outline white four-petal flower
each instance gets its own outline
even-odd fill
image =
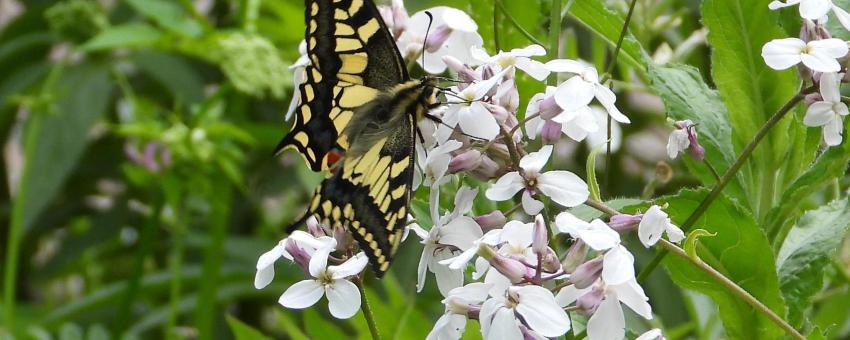
[[[848,115],[848,108],[846,104],[842,102],[839,87],[843,75],[835,73],[822,73],[820,80],[820,94],[823,100],[815,102],[808,107],[803,123],[808,126],[814,127],[823,126],[823,139],[827,145],[832,146],[840,144],[842,140],[843,124],[843,117]]]
[[[489,64],[499,66],[502,70],[512,68],[520,69],[536,80],[543,80],[547,78],[551,71],[542,63],[531,59],[532,56],[541,56],[546,54],[545,50],[542,46],[534,44],[523,48],[514,49],[510,51],[501,51],[494,56],[490,56],[483,48],[476,46],[472,46],[472,57],[484,64]]]
[[[362,252],[337,266],[327,266],[328,254],[319,255],[315,253],[311,261],[309,272],[313,278],[296,283],[287,289],[280,297],[278,302],[286,308],[301,309],[314,305],[322,296],[327,295],[328,305],[331,315],[339,319],[348,319],[355,315],[361,304],[361,295],[356,285],[346,278],[359,274],[369,262],[366,254]],[[316,266],[312,263],[316,260]]]
[[[783,70],[789,68],[802,62],[807,67],[814,71],[821,72],[837,72],[841,70],[841,66],[836,59],[843,57],[848,53],[848,44],[842,40],[834,38],[819,40],[812,40],[807,43],[800,39],[796,38],[784,38],[782,39],[775,39],[765,44],[762,49],[762,56],[768,66],[776,70]]]
[[[538,286],[529,285],[520,287],[515,286],[510,288],[505,294],[488,299],[482,306],[480,314],[481,331],[484,339],[523,339],[522,325],[542,336],[551,338],[563,335],[570,329],[570,320],[568,315],[557,303],[553,295],[548,289]]]
[[[663,233],[667,233],[668,237],[671,242],[678,242],[684,239],[684,232],[679,228],[673,224],[667,214],[657,205],[652,205],[643,215],[638,227],[638,235],[641,242],[647,248],[657,243]]]

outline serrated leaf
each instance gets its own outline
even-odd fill
[[[769,242],[750,214],[743,208],[721,194],[709,207],[705,214],[694,224],[694,227],[718,234],[714,237],[701,238],[696,252],[703,261],[719,271],[780,316],[785,315],[785,307],[779,289],[779,284],[774,265],[773,252]],[[718,306],[718,313],[724,325],[728,337],[734,339],[778,339],[785,333],[775,323],[723,287],[715,280],[697,268],[687,260],[674,256],[667,256],[663,262],[673,281],[683,288],[695,290],[712,298]],[[707,194],[707,190],[684,190],[677,195],[658,199],[669,204],[667,212],[675,224],[681,224],[699,204]]]
[[[779,270],[780,287],[789,309],[789,322],[794,326],[802,326],[804,319],[803,313],[810,305],[810,298],[823,289],[825,269],[829,267],[836,250],[850,226],[850,202],[845,198],[834,201],[818,209],[810,211],[803,215],[787,235],[778,254],[776,263]]]
[[[160,40],[163,34],[157,29],[147,24],[141,23],[130,23],[111,27],[102,31],[81,46],[83,50],[90,52],[117,48],[140,47],[151,46]]]
[[[231,331],[235,339],[238,340],[271,339],[258,330],[244,323],[231,315],[226,315],[226,320]]]

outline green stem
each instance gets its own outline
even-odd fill
[[[549,44],[549,54],[548,56],[549,60],[553,60],[558,59],[560,51],[560,45],[561,21],[562,0],[552,0],[552,7],[550,10]],[[555,86],[557,82],[557,77],[549,77],[549,85]]]
[[[521,26],[519,23],[507,10],[501,0],[494,0],[498,8],[502,13],[521,34],[529,40],[534,43],[543,46],[544,44]]]
[[[708,194],[680,227],[686,231],[699,219],[713,201],[719,196],[721,192],[736,174],[739,169],[743,166],[760,142],[776,124],[802,100],[806,94],[815,89],[814,87],[811,87],[802,89],[775,113],[769,119],[757,132],[753,138],[745,147],[730,167],[723,175]],[[658,265],[668,252],[663,250],[656,255],[656,256],[639,274],[637,278],[639,282],[644,282],[648,276]]]
[[[169,289],[169,305],[167,326],[165,330],[167,339],[174,339],[178,338],[174,330],[176,328],[180,311],[179,310],[179,304],[181,297],[181,290],[182,282],[181,277],[184,248],[184,227],[181,220],[177,218],[177,222],[173,226],[173,231],[172,235],[173,241],[169,256],[169,265],[172,276]]]
[[[223,256],[224,241],[226,237],[230,220],[230,203],[232,199],[232,189],[230,185],[224,185],[222,189],[213,196],[212,211],[208,221],[211,229],[209,239],[204,254],[204,262],[202,272],[202,279],[195,318],[195,323],[199,333],[199,339],[212,339],[214,335],[214,319],[216,315],[216,291],[218,284]]]
[[[243,2],[245,7],[244,10],[243,27],[245,31],[252,33],[256,31],[256,23],[258,16],[260,4],[260,0],[246,0]]]
[[[698,258],[688,256],[684,250],[666,240],[662,239],[658,241],[666,251],[678,256],[689,261],[696,267],[714,279],[734,295],[743,300],[753,307],[757,311],[766,316],[779,326],[784,329],[786,333],[796,339],[804,339],[806,338],[772,310],[735,283],[713,268]]]
[[[353,281],[358,288],[361,296],[361,309],[363,313],[370,331],[373,340],[380,340],[380,336],[375,319],[368,301],[362,280],[363,279],[359,277],[355,277]]]
[[[499,17],[498,19],[500,0],[494,0],[493,15],[493,33],[494,45],[497,51],[501,51],[501,47],[499,39],[499,32],[498,27]]]
[[[619,36],[610,60],[609,61],[604,74],[599,83],[603,83],[611,78],[610,75],[617,63],[618,56],[622,46],[625,36],[628,32],[628,30],[637,0],[632,0]]]
[[[114,334],[123,334],[130,319],[131,310],[134,305],[139,292],[140,283],[144,274],[144,265],[146,260],[149,256],[153,249],[159,225],[163,204],[162,199],[157,187],[151,194],[151,209],[141,233],[139,241],[139,247],[134,257],[134,261],[131,275],[128,279],[126,289],[119,305],[119,309],[114,326]]]

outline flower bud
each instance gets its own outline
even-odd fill
[[[550,120],[559,114],[563,111],[557,104],[554,96],[550,96],[540,101],[539,106],[539,117],[545,120]]]
[[[561,128],[562,128],[561,124],[547,119],[544,123],[540,133],[541,138],[544,144],[553,144],[560,140],[562,132]]]
[[[484,105],[491,114],[500,122],[505,122],[511,114],[510,112],[503,107],[499,105],[490,104],[485,102]]]
[[[480,157],[480,164],[476,168],[471,171],[471,175],[472,175],[476,178],[483,180],[488,180],[496,177],[500,174],[501,166],[485,154]]]
[[[558,254],[551,248],[547,247],[547,249],[542,259],[542,270],[548,273],[553,273],[558,272],[561,268],[561,264],[559,261]]]
[[[806,95],[804,98],[805,103],[808,107],[814,103],[819,101],[823,101],[823,97],[820,93],[814,92],[816,93],[811,93]]]
[[[704,160],[705,149],[700,145],[698,140],[698,136],[695,129],[695,125],[692,121],[688,120],[684,120],[682,121],[676,121],[675,126],[680,130],[684,130],[687,134],[687,136],[689,143],[687,150],[691,157],[697,160]]]
[[[535,276],[531,269],[521,262],[512,258],[497,254],[489,260],[492,267],[509,279],[513,283],[520,283],[526,279]]]
[[[604,297],[604,293],[602,289],[598,287],[594,287],[591,291],[585,294],[578,298],[576,302],[576,306],[581,313],[588,315],[594,314],[601,303]]]
[[[593,284],[601,276],[603,265],[603,261],[602,257],[597,257],[578,266],[570,277],[570,281],[573,282],[576,287],[580,289],[586,288]]]
[[[468,82],[470,82],[478,80],[478,77],[475,71],[458,59],[450,55],[442,56],[442,61],[446,64],[449,69],[457,73],[460,78]]]
[[[434,53],[440,49],[448,39],[453,31],[449,26],[444,24],[437,27],[427,36],[427,40],[424,47],[425,51],[432,53]]]
[[[491,212],[474,218],[474,219],[482,229],[483,232],[485,233],[491,230],[500,228],[506,224],[506,218],[503,213],[499,210],[495,210]]]
[[[562,264],[563,268],[565,272],[570,273],[574,272],[579,265],[583,263],[587,254],[589,250],[585,243],[581,239],[577,239],[572,245],[569,249],[567,254]]]
[[[478,167],[482,162],[482,156],[481,152],[475,149],[469,149],[453,157],[449,163],[448,168],[448,173],[453,174],[464,171],[470,171]]]
[[[539,256],[544,256],[548,248],[548,232],[547,227],[542,215],[538,214],[535,218],[535,222],[533,228],[533,233],[532,248],[533,252]]]
[[[394,36],[397,40],[399,38],[406,28],[406,26],[409,16],[405,8],[402,0],[393,0],[391,7],[392,11],[393,31]]]
[[[636,229],[641,220],[642,216],[641,214],[634,215],[626,214],[618,214],[610,217],[608,224],[614,230],[622,233]]]

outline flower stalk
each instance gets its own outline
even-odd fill
[[[359,276],[357,276],[352,279],[353,283],[357,286],[360,293],[361,299],[361,311],[362,311],[366,321],[373,340],[379,340],[381,339],[374,316],[368,301],[364,287],[362,278]]]

